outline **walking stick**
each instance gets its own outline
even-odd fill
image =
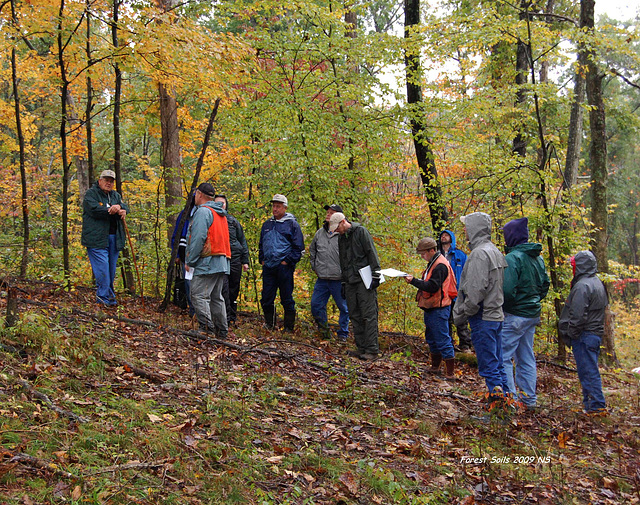
[[[142,300],[142,304],[143,310],[145,307],[144,297],[143,295],[142,286],[137,264],[136,257],[135,253],[133,248],[132,241],[125,218],[123,216],[122,221],[126,235],[128,239],[129,245],[130,247],[137,278],[140,291],[140,295]]]

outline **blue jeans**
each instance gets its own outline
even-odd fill
[[[425,339],[429,346],[431,354],[440,355],[445,359],[454,358],[454,349],[452,341],[449,335],[449,324],[450,306],[445,307],[430,309],[424,311],[425,334]]]
[[[507,378],[507,392],[516,395],[516,384],[520,391],[519,398],[522,403],[528,406],[536,406],[536,388],[537,376],[536,361],[533,349],[533,344],[535,328],[540,322],[540,317],[529,318],[513,315],[505,312],[505,318],[502,331],[502,347],[504,371]],[[515,365],[515,382],[514,379],[514,363]]]
[[[346,301],[341,294],[341,280],[330,280],[317,278],[311,300],[311,312],[314,319],[321,328],[326,328],[328,325],[327,312],[326,308],[329,298],[333,297],[334,301],[340,312],[339,319],[339,327],[338,336],[345,339],[348,337],[349,333],[348,327],[349,323],[349,315]]]
[[[278,289],[280,294],[280,300],[285,312],[295,312],[295,302],[293,298],[294,280],[294,267],[290,265],[284,265],[280,264],[272,268],[263,265],[263,284],[261,302],[265,317],[269,321],[273,321],[275,314],[275,307],[274,303]]]
[[[576,363],[578,375],[582,388],[584,408],[586,412],[591,412],[606,408],[606,404],[602,389],[602,385],[601,378],[598,367],[598,359],[600,351],[601,339],[598,335],[583,332],[577,340],[571,340],[571,345]]]
[[[117,305],[114,289],[114,282],[119,252],[116,246],[116,235],[109,235],[108,248],[86,248],[96,282],[96,289],[97,299],[99,303],[111,306]]]
[[[493,393],[496,387],[500,387],[503,391],[506,389],[507,381],[503,365],[501,334],[503,323],[494,321],[484,321],[482,318],[482,311],[469,318],[469,322],[471,330],[471,336],[478,363],[479,376],[484,377],[489,393]]]

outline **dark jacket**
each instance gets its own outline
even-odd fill
[[[86,193],[83,202],[83,220],[82,227],[81,244],[88,248],[107,248],[110,229],[114,225],[116,233],[116,246],[119,251],[123,249],[125,244],[125,235],[124,226],[119,215],[112,215],[108,213],[108,208],[113,205],[119,205],[129,213],[129,208],[122,200],[121,196],[117,191],[113,190],[108,193],[103,192],[96,182]]]
[[[379,280],[380,276],[378,272],[380,269],[380,265],[375,244],[368,230],[355,221],[351,226],[344,234],[340,235],[339,242],[340,265],[342,272],[342,281],[351,284],[363,281],[358,270],[367,266],[371,267],[373,279]]]
[[[541,300],[547,295],[550,283],[541,254],[542,244],[528,242],[528,227],[526,218],[522,218],[511,221],[504,226],[504,233],[507,250],[506,259],[508,266],[504,274],[503,290],[504,294],[504,303],[503,308],[505,312],[519,317],[532,318],[539,317],[541,310]]]
[[[249,264],[249,250],[242,226],[234,216],[227,214],[228,225],[231,250],[231,263]]]
[[[589,251],[581,251],[575,255],[575,274],[570,293],[566,301],[559,320],[559,329],[560,335],[565,341],[576,340],[584,333],[591,333],[602,337],[604,333],[605,309],[608,304],[608,299],[605,287],[601,280],[597,277],[597,262],[595,256]]]
[[[186,259],[186,250],[188,239],[188,231],[191,219],[196,208],[192,207],[189,214],[184,223],[180,234],[178,234],[178,230],[175,226],[171,240],[171,251],[176,247],[176,239],[178,239],[177,246],[178,244],[177,257],[183,264]],[[184,212],[184,208],[177,217],[176,224],[180,221]]]
[[[304,250],[304,240],[300,227],[295,218],[292,214],[286,213],[282,219],[277,220],[273,217],[266,221],[262,226],[259,244],[259,262],[264,264],[266,268],[274,268],[284,261],[291,267],[295,266],[300,259]]]
[[[460,280],[462,271],[467,260],[467,255],[461,250],[456,247],[456,235],[450,230],[445,230],[440,233],[439,241],[441,241],[442,233],[448,233],[451,237],[451,245],[448,252],[445,254],[441,247],[440,251],[449,262],[456,277],[456,287],[460,287]]]

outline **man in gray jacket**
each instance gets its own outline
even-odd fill
[[[341,292],[341,273],[338,242],[340,234],[329,232],[329,221],[331,216],[338,212],[342,213],[342,209],[339,205],[333,204],[324,206],[326,213],[324,225],[316,233],[310,245],[309,253],[312,269],[318,277],[315,284],[311,300],[311,311],[313,317],[324,336],[330,337],[326,308],[329,298],[332,296],[340,312],[338,336],[340,340],[346,341],[348,336],[349,315],[346,301]]]
[[[476,212],[460,218],[464,224],[471,251],[462,271],[457,301],[454,308],[454,323],[458,326],[469,321],[472,341],[476,352],[479,374],[484,378],[490,394],[490,400],[501,398],[506,388],[507,380],[503,367],[501,334],[504,317],[503,310],[503,276],[507,263],[503,255],[491,241],[491,218],[487,213]]]
[[[598,367],[598,359],[600,350],[601,340],[604,334],[605,316],[605,310],[608,304],[608,298],[604,284],[597,276],[597,262],[595,256],[589,251],[582,251],[577,253],[573,259],[575,270],[574,277],[571,283],[571,291],[562,311],[559,322],[559,332],[561,337],[572,349],[580,382],[582,387],[584,408],[587,414],[597,414],[606,412],[606,404],[602,389],[602,382]]]
[[[193,216],[188,234],[188,242],[186,252],[186,267],[194,270],[191,285],[191,299],[200,327],[201,331],[211,332],[222,338],[226,338],[228,330],[225,302],[222,293],[225,275],[229,275],[231,253],[228,226],[226,218],[226,213],[221,202],[214,202],[215,191],[212,185],[208,183],[203,183],[198,186],[194,199],[197,209]]]

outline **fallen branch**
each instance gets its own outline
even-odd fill
[[[48,471],[55,474],[66,478],[77,479],[78,477],[68,472],[61,470],[56,464],[43,459],[37,458],[24,453],[17,453],[7,462],[10,464],[21,464],[21,465]]]
[[[33,397],[39,400],[49,407],[52,410],[62,416],[71,419],[72,421],[84,423],[89,422],[89,420],[70,411],[61,408],[54,404],[50,398],[45,394],[38,391],[28,382],[22,379],[19,379],[19,383],[26,389],[28,390]]]
[[[173,461],[170,457],[157,461],[145,463],[137,461],[125,463],[125,464],[109,466],[89,473],[84,474],[84,477],[88,477],[100,474],[128,470],[136,470],[162,467],[169,463]]]
[[[121,358],[113,355],[104,354],[102,357],[105,361],[116,364],[125,368],[125,371],[130,372],[140,377],[147,379],[156,384],[161,384],[167,381],[163,375],[140,368]]]

